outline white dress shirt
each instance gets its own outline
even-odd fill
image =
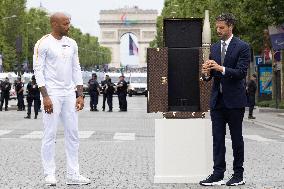
[[[221,45],[220,50],[222,53],[222,49],[223,45],[222,45],[224,41],[226,43],[225,50],[225,54],[226,54],[229,44],[231,41],[233,37],[233,33],[230,37],[231,38],[229,38],[225,41],[221,40]],[[225,68],[223,65],[223,70],[222,74],[225,75]]]

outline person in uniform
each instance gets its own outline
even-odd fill
[[[16,82],[15,85],[15,91],[16,89],[18,104],[17,102],[18,108],[17,112],[18,111],[23,111],[25,110],[24,99],[24,93],[23,95],[24,89],[24,85],[22,81],[21,82],[21,77],[18,77]]]
[[[94,74],[93,72],[92,77],[88,82],[88,86],[90,97],[90,111],[98,111],[97,107],[100,90],[100,87],[98,82],[97,81],[97,76],[95,72]]]
[[[1,87],[1,102],[0,111],[2,111],[2,108],[5,100],[5,111],[8,111],[8,103],[10,95],[11,85],[10,81],[9,83],[9,78],[7,77],[6,76],[5,81],[2,82]]]
[[[37,119],[38,113],[39,101],[40,97],[40,93],[38,85],[36,82],[35,76],[33,75],[31,79],[33,80],[29,82],[27,86],[27,97],[28,109],[27,116],[24,118],[29,119],[31,118],[31,107],[34,101],[34,111],[35,115],[34,119]]]
[[[119,82],[117,84],[117,92],[119,103],[120,112],[121,111],[127,111],[127,102],[126,98],[127,94],[127,83],[124,79],[124,76],[123,75],[119,77]]]
[[[105,88],[105,92],[107,100],[107,103],[109,108],[108,112],[112,112],[113,106],[113,95],[115,90],[114,86],[115,88],[115,84],[113,82],[112,84],[111,78],[108,78]]]
[[[103,103],[102,108],[104,112],[105,110],[105,104],[107,97],[106,90],[106,86],[108,85],[106,85],[108,81],[108,79],[110,79],[109,75],[106,75],[105,78],[106,79],[101,82],[103,97]]]
[[[58,12],[51,15],[50,20],[52,31],[51,33],[44,36],[37,42],[34,49],[33,64],[34,73],[42,96],[43,112],[43,133],[41,153],[43,167],[46,185],[56,185],[55,168],[55,144],[57,127],[59,120],[62,120],[64,128],[65,142],[65,149],[67,161],[66,182],[67,185],[84,185],[90,183],[90,179],[86,178],[80,174],[78,158],[79,145],[78,122],[78,111],[82,110],[84,106],[83,89],[83,82],[78,53],[78,47],[76,41],[68,37],[67,37],[70,26],[70,17],[63,13]],[[77,89],[78,96],[76,99],[75,88]]]

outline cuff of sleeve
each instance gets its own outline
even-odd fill
[[[225,75],[225,67],[223,67],[223,70],[222,75]]]

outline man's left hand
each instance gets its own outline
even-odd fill
[[[84,98],[81,96],[79,96],[76,100],[76,110],[79,111],[83,109],[84,107]]]
[[[213,70],[218,71],[222,73],[223,71],[223,66],[222,66],[218,64],[213,60],[210,60],[210,69]]]

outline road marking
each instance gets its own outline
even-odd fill
[[[115,140],[135,140],[135,133],[115,133],[114,137],[112,138]]]
[[[231,139],[227,138],[225,138],[225,142],[230,143],[232,142]]]
[[[85,139],[90,137],[96,132],[94,131],[79,131],[79,138],[81,139]]]
[[[13,131],[14,130],[0,130],[0,136],[3,135],[7,134]]]
[[[258,135],[243,135],[244,138],[260,142],[277,142],[275,140],[262,137]]]
[[[43,131],[34,131],[26,135],[21,136],[20,138],[35,139],[41,139],[43,136]]]

